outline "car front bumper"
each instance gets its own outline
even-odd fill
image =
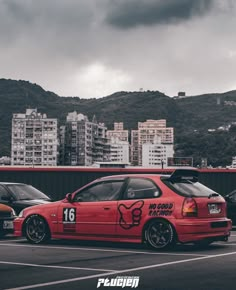
[[[14,221],[14,236],[19,237],[23,236],[22,228],[24,219],[22,218],[17,217]]]
[[[14,232],[14,227],[13,220],[15,219],[11,218],[4,218],[0,219],[0,236],[3,235],[1,236],[8,234],[10,234]]]

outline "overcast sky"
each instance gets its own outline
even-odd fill
[[[236,89],[236,1],[232,0],[0,0],[0,78],[28,80],[41,86],[46,90],[52,91],[61,96],[78,96],[82,98],[101,97],[120,91],[157,90],[173,97],[179,91],[185,91],[187,95],[193,95],[216,92],[223,92]]]

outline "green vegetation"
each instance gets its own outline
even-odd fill
[[[11,121],[13,113],[25,113],[26,108],[37,108],[40,113],[46,113],[48,117],[59,118],[59,124],[64,123],[68,112],[76,111],[84,114],[88,116],[91,121],[94,114],[99,122],[104,122],[109,129],[113,129],[113,122],[123,122],[125,129],[137,129],[138,122],[144,121],[148,119],[167,119],[167,126],[175,128],[175,148],[176,156],[182,156],[186,157],[191,156],[194,158],[194,165],[200,164],[201,158],[208,158],[208,164],[215,166],[225,166],[231,164],[232,156],[236,156],[236,126],[232,125],[229,131],[221,131],[216,129],[220,127],[229,125],[236,121],[236,91],[233,91],[221,94],[211,94],[189,97],[181,99],[173,99],[157,91],[135,92],[118,92],[106,97],[95,99],[82,99],[78,97],[60,97],[54,93],[43,90],[40,86],[24,81],[20,81],[0,79],[0,98],[1,102],[0,111],[0,138],[1,142],[0,151],[0,156],[6,155],[10,156],[11,125]],[[208,132],[208,129],[215,129],[217,131]]]

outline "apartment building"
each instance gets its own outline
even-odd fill
[[[130,161],[133,166],[138,166],[139,162],[139,140],[139,131],[137,130],[131,130],[131,144],[130,157]]]
[[[109,143],[110,144],[110,148],[109,161],[111,162],[118,163],[129,164],[129,147],[130,149],[129,142],[127,141],[122,141],[117,138],[113,137],[112,137]]]
[[[114,130],[108,130],[106,134],[107,136],[108,142],[110,146],[110,152],[109,161],[112,162],[118,162],[126,164],[130,163],[129,162],[130,151],[129,138],[129,132],[128,130],[124,130],[124,127],[123,122],[115,122],[114,125]]]
[[[37,109],[27,109],[25,114],[19,113],[17,114],[13,114],[12,123],[11,153],[11,165],[36,166],[57,166],[58,148],[58,140],[57,123],[57,119],[53,118],[47,118],[46,114],[37,113]]]
[[[115,138],[121,141],[129,142],[128,141],[129,136],[129,132],[128,130],[124,130],[124,127],[123,122],[115,122],[114,125],[114,129],[112,130],[107,130],[107,136],[108,140],[112,140],[110,139]]]
[[[60,151],[62,155],[60,157],[61,165],[82,166],[89,166],[96,162],[101,162],[109,160],[109,147],[106,141],[106,131],[107,129],[103,123],[98,123],[95,116],[91,122],[88,117],[75,111],[68,114],[66,120],[66,124],[60,127]]]
[[[172,158],[174,155],[174,151],[173,144],[163,144],[162,145],[160,136],[155,136],[153,143],[144,143],[142,146],[142,166],[147,167],[155,167],[162,168],[167,167],[168,163],[168,158]]]
[[[135,166],[135,165],[142,166],[146,161],[144,163],[143,156],[143,152],[142,150],[143,144],[154,144],[154,140],[156,140],[156,138],[160,138],[157,140],[160,140],[161,144],[166,145],[175,143],[174,142],[174,131],[173,127],[166,127],[166,121],[165,119],[161,119],[159,120],[148,120],[144,122],[138,122],[138,130],[132,130],[131,135],[131,164]],[[145,157],[146,159],[146,154]]]

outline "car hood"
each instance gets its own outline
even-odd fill
[[[54,202],[49,202],[42,204],[43,203],[39,204],[33,205],[25,208],[24,211],[27,213],[32,211],[33,208],[34,213],[38,213],[37,212],[42,210],[43,208],[43,211],[47,209],[53,209],[57,207],[61,204],[61,201],[52,201]]]
[[[30,206],[38,205],[43,204],[47,204],[52,202],[49,200],[38,199],[34,199],[32,200],[19,200],[14,203],[16,205],[23,205],[27,207]]]
[[[2,204],[0,204],[0,211],[3,212],[12,212],[12,208],[9,206]]]

